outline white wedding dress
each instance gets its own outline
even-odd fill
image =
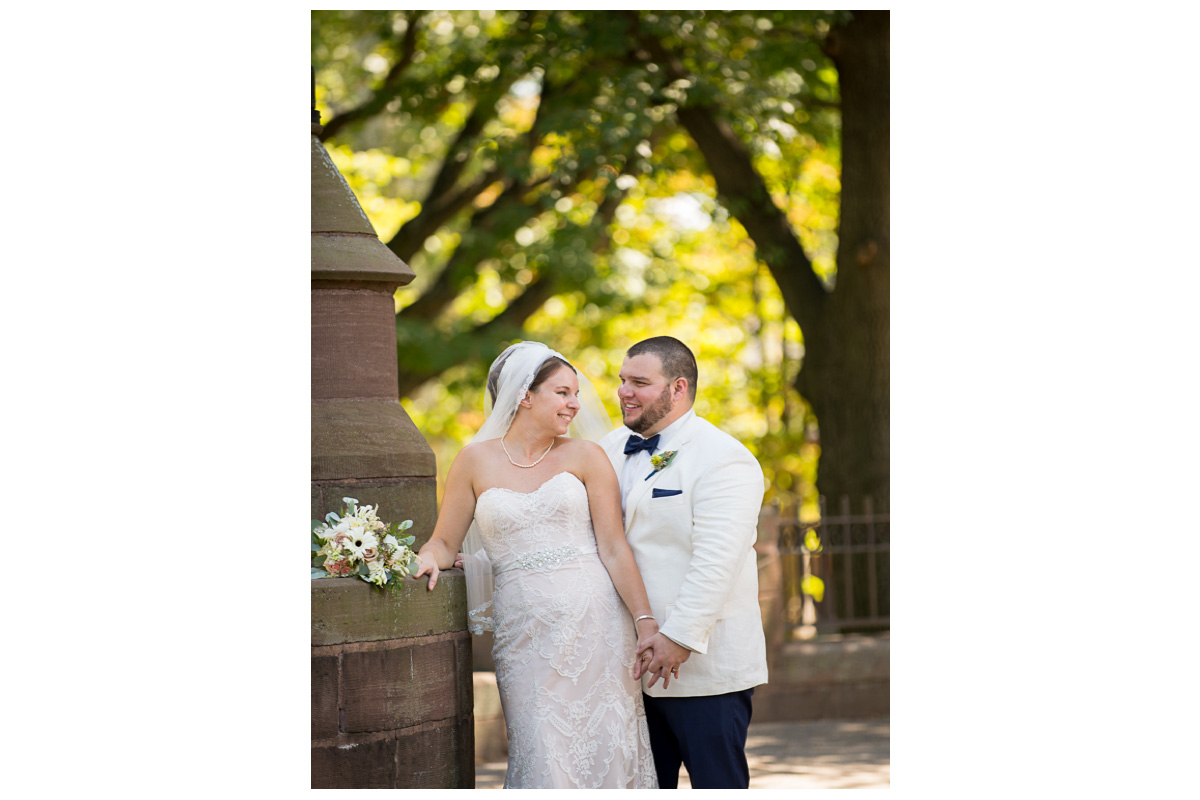
[[[562,471],[530,494],[494,487],[478,496],[475,517],[495,573],[493,655],[509,741],[509,757],[505,788],[658,788],[644,712],[640,682],[631,677],[637,638],[632,621],[597,553],[586,490],[574,474]]]

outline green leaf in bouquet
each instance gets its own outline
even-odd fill
[[[326,554],[319,554],[312,559],[312,564],[314,568],[323,568],[324,565],[327,558]]]
[[[369,571],[365,563],[359,563],[357,570],[357,574],[365,578],[369,576]]]
[[[324,527],[324,523],[319,520],[313,519],[311,521],[310,530],[316,530]]]
[[[311,542],[311,551],[320,551],[323,545],[317,541]]]
[[[410,535],[402,540],[398,540],[401,545],[407,546],[411,546],[415,541],[415,536]]]
[[[327,524],[330,523],[336,524],[336,523],[341,521],[341,517],[335,512],[330,511],[325,518]]]
[[[313,568],[310,574],[310,579],[318,579],[328,577],[330,577],[328,573],[323,570]]]
[[[411,519],[404,521],[397,526],[397,532],[401,532],[411,527],[413,523]]]
[[[342,499],[344,503],[348,506],[352,507],[356,506],[358,502],[357,499],[349,497],[343,497]]]

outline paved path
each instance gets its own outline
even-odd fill
[[[747,744],[747,755],[751,773],[750,789],[835,789],[890,788],[890,720],[885,718],[865,720],[830,720],[807,722],[751,723]],[[476,765],[476,789],[502,788],[506,766],[504,760]],[[691,788],[685,772],[681,771],[680,788]]]

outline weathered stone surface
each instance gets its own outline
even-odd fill
[[[471,654],[472,643],[471,636],[468,634],[454,640],[454,667],[457,680],[455,688],[456,713],[460,715],[469,716],[473,713],[473,688]]]
[[[344,481],[313,483],[311,519],[322,520],[331,511],[341,514],[345,505],[343,501],[346,497],[355,498],[360,504],[377,506],[380,518],[387,523],[399,523],[411,518],[413,525],[405,534],[417,537],[412,547],[416,551],[429,539],[436,523],[436,479],[430,478],[396,479],[385,481]]]
[[[888,679],[890,672],[890,636],[828,636],[809,641],[787,643],[782,649],[785,655],[771,679],[789,683],[838,683],[865,682]]]
[[[336,656],[314,656],[311,660],[310,692],[311,696],[311,739],[330,739],[338,734],[339,724],[338,695],[338,660]]]
[[[398,402],[381,400],[359,401],[331,401],[313,402],[311,409],[311,480],[316,481],[397,477],[431,477],[436,475],[436,461],[432,450]]]
[[[319,486],[315,483],[310,485],[310,509],[311,513],[310,520],[323,520],[326,512],[322,512],[322,492]]]
[[[312,232],[339,232],[377,235],[353,192],[339,171],[321,142],[314,134],[311,138],[311,174],[310,208]]]
[[[314,399],[350,398],[396,400],[398,396],[394,301],[391,292],[361,290],[313,291],[311,297],[311,392]]]
[[[311,581],[311,645],[316,646],[407,638],[466,630],[466,604],[465,581],[462,570],[443,571],[434,590],[429,592],[426,579],[403,578],[395,596],[390,588],[381,593],[374,587],[357,578],[326,578]]]
[[[781,649],[781,656],[772,662],[768,685],[756,688],[754,699],[754,720],[773,721],[879,717],[890,715],[890,636],[831,636],[808,641],[786,643]]]
[[[313,279],[359,279],[385,281],[397,285],[407,285],[415,276],[413,270],[382,243],[354,194],[317,137],[318,128],[314,128],[311,138],[311,189],[310,198],[312,241],[312,258],[311,271]]]
[[[320,233],[313,233],[311,248],[311,276],[313,280],[371,280],[389,286],[392,292],[397,286],[409,284],[416,274],[380,241],[376,235]]]
[[[449,572],[433,593],[426,590],[427,580],[405,579],[383,593],[359,579],[324,579],[311,582],[311,624],[312,788],[474,788],[470,685],[463,686],[470,660],[462,573]],[[340,508],[346,495],[376,506],[387,523],[413,518],[418,547],[432,531],[436,510],[436,464],[432,451],[398,402],[393,291],[413,279],[413,271],[383,245],[317,136],[321,128],[314,125],[312,143],[312,356],[311,503],[314,520]],[[403,781],[397,768],[401,751],[406,756]]]
[[[426,644],[343,654],[343,705],[345,713],[345,729],[348,734],[400,729],[459,716],[458,686],[454,640],[444,640]]]
[[[438,788],[456,788],[475,789],[475,758],[472,731],[468,718],[460,718],[426,730],[402,732],[397,742],[396,788],[407,789]]]
[[[310,759],[312,789],[352,788],[357,789],[389,789],[394,787],[396,782],[396,767],[395,762],[396,742],[393,738],[384,740],[312,748]]]
[[[755,722],[832,719],[861,719],[888,716],[890,712],[890,683],[873,681],[847,684],[770,685],[756,689],[753,699],[753,718]]]

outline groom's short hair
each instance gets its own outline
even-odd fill
[[[698,373],[696,360],[692,352],[683,342],[668,336],[657,336],[635,343],[627,352],[627,358],[645,354],[653,354],[661,361],[663,374],[670,382],[679,377],[687,378],[691,403],[695,403]]]

